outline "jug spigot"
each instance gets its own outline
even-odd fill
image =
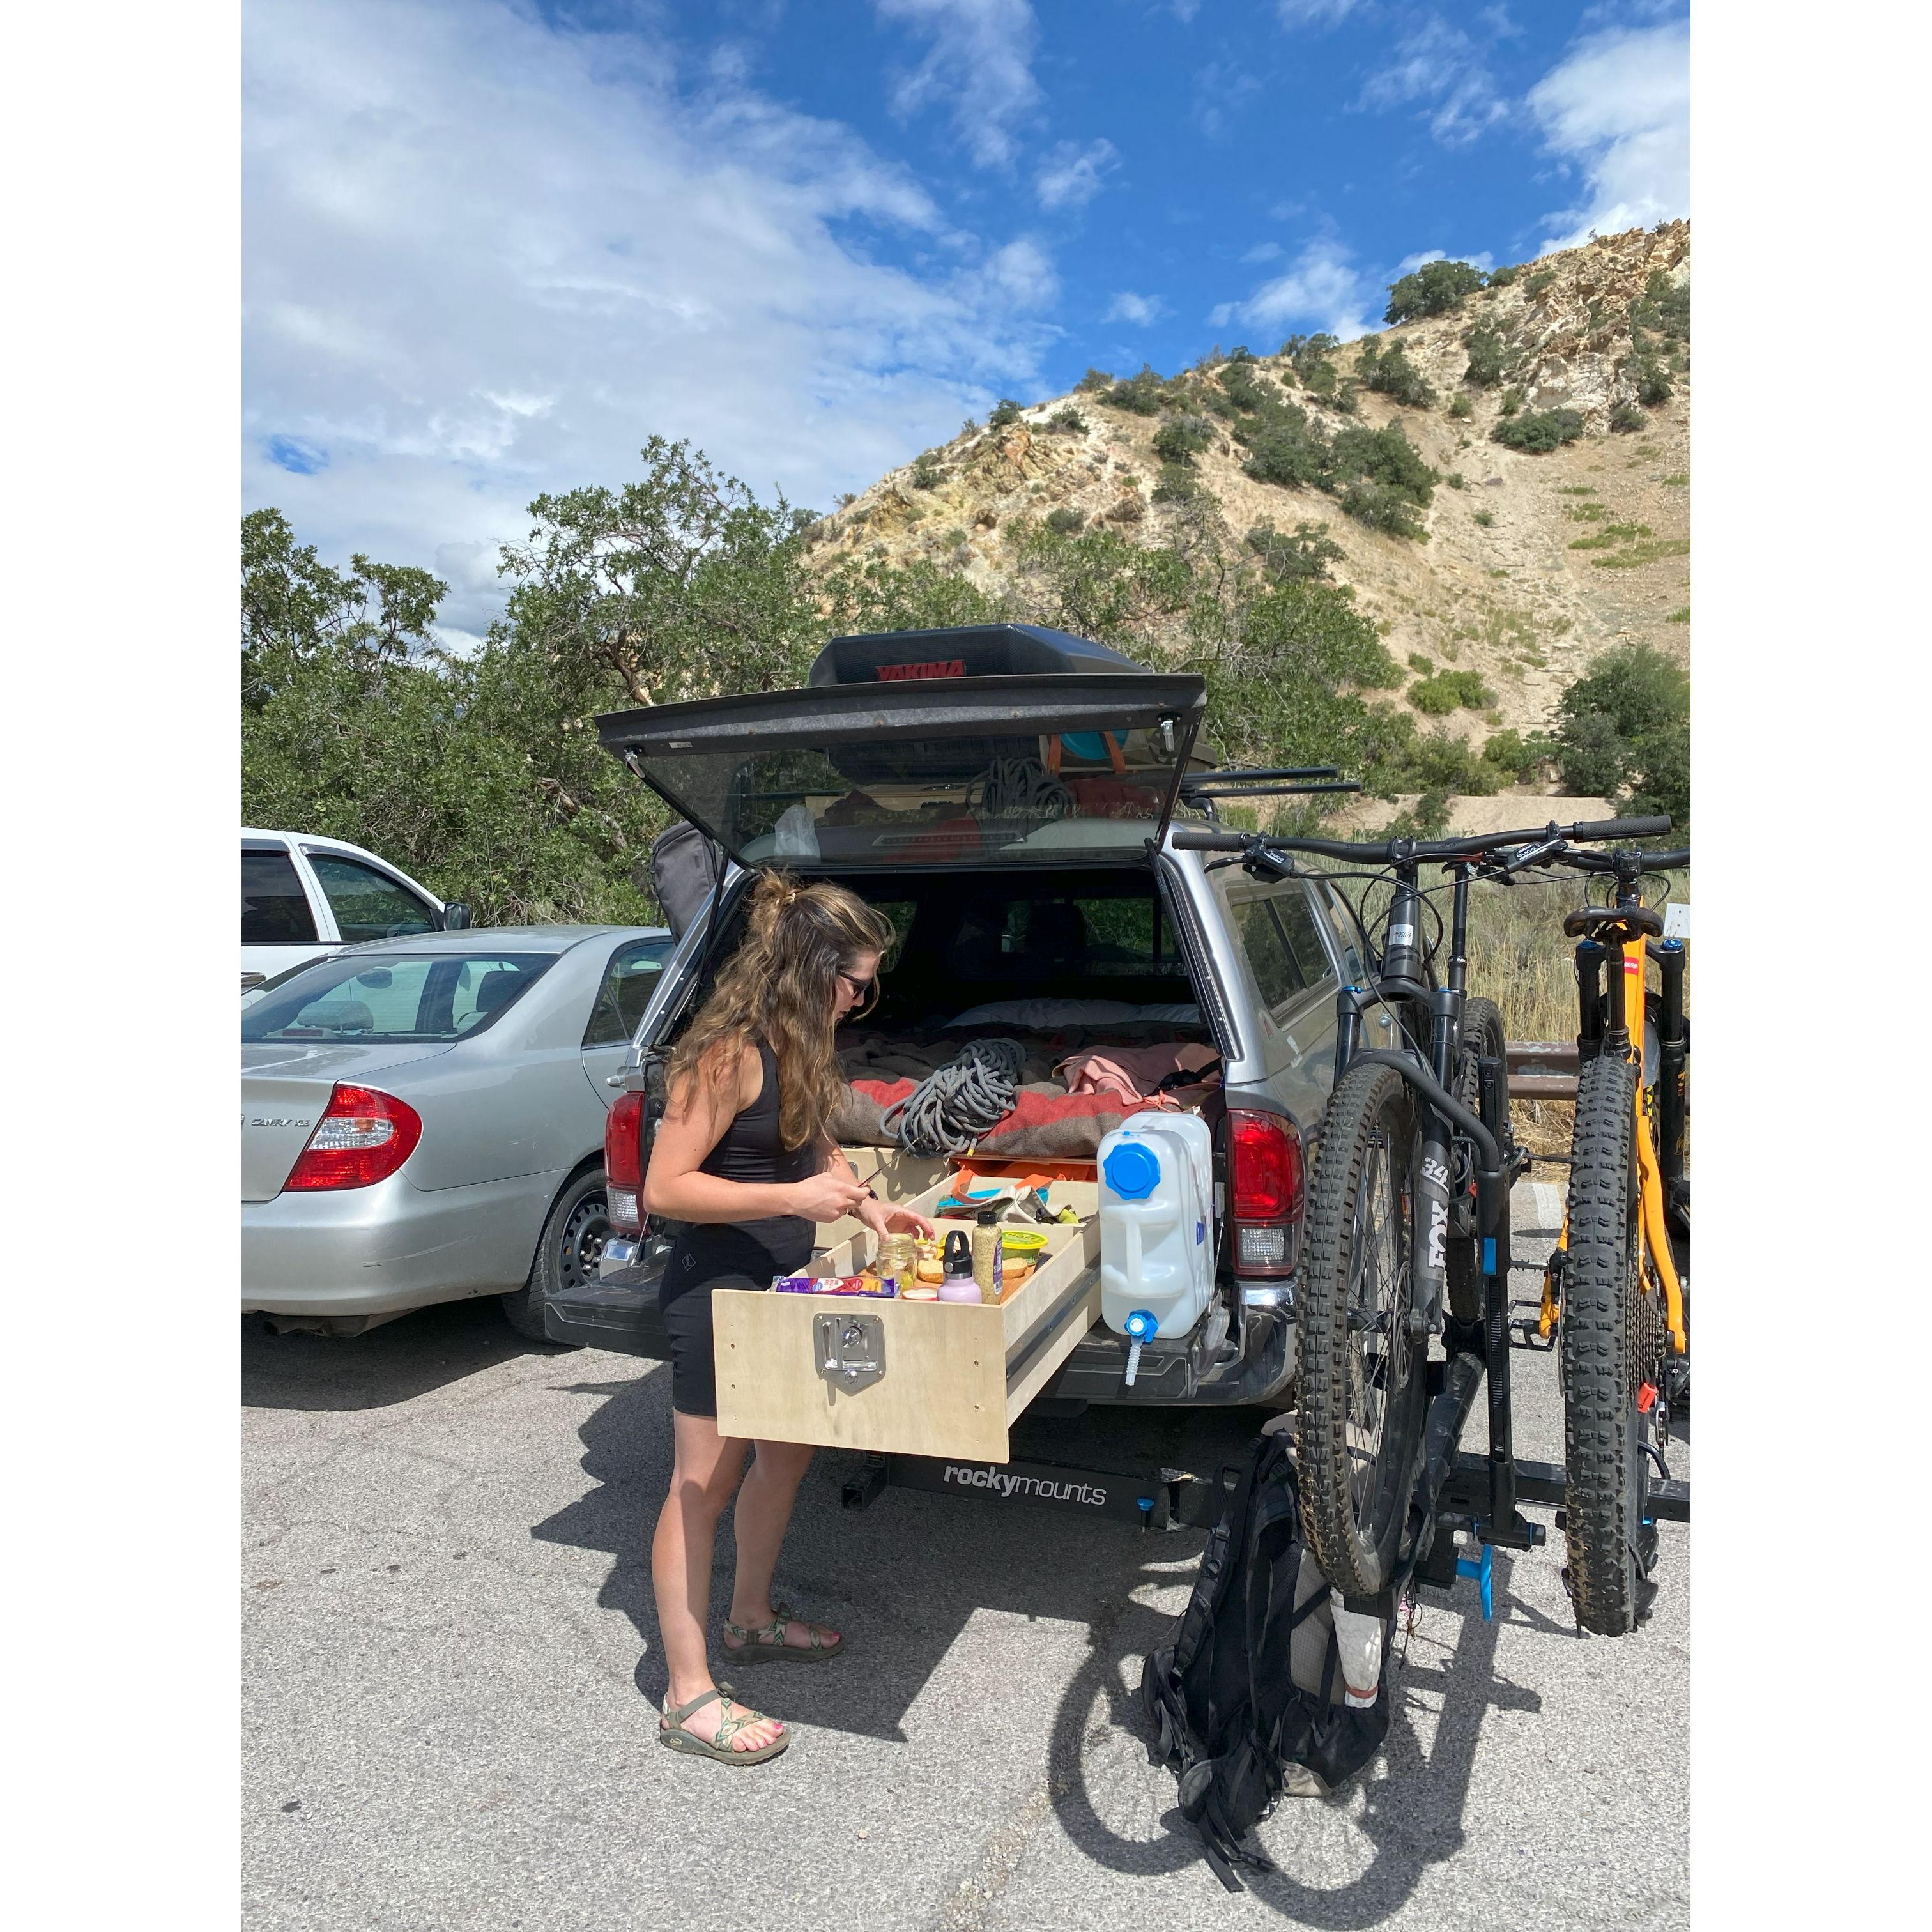
[[[1130,1388],[1135,1383],[1142,1345],[1154,1335],[1157,1325],[1156,1318],[1149,1311],[1139,1310],[1131,1312],[1126,1319],[1125,1331],[1131,1341],[1124,1384]]]

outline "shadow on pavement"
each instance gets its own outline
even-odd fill
[[[382,1408],[404,1402],[509,1358],[524,1354],[568,1355],[575,1351],[524,1340],[509,1328],[494,1297],[434,1306],[412,1312],[359,1336],[339,1338],[304,1334],[274,1334],[260,1315],[242,1317],[241,1358],[242,1405],[249,1408],[334,1411]]]

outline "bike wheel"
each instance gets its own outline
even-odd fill
[[[1412,1337],[1408,1323],[1416,1243],[1420,1142],[1412,1090],[1394,1069],[1369,1065],[1350,1071],[1336,1088],[1327,1108],[1311,1179],[1299,1318],[1300,1404],[1298,1434],[1303,1502],[1315,1554],[1329,1582],[1350,1595],[1373,1595],[1390,1580],[1422,1447],[1426,1340]]]
[[[1659,1292],[1646,1276],[1641,1257],[1634,1116],[1637,1066],[1606,1057],[1588,1062],[1580,1076],[1568,1205],[1569,1258],[1563,1276],[1558,1331],[1565,1420],[1567,1564],[1563,1576],[1582,1628],[1604,1636],[1626,1635],[1647,1618],[1655,1594],[1656,1529],[1648,1519],[1650,1466],[1646,1450],[1667,1342]]]
[[[1464,1008],[1462,1050],[1457,1063],[1454,1096],[1472,1112],[1478,1111],[1480,1095],[1478,1062],[1480,1058],[1505,1059],[1503,1019],[1498,1006],[1486,999],[1471,998]],[[1460,1322],[1483,1321],[1486,1312],[1484,1283],[1478,1260],[1478,1239],[1473,1232],[1466,1235],[1451,1235],[1446,1248],[1447,1295],[1450,1313]]]

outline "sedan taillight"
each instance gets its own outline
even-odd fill
[[[1291,1122],[1276,1114],[1230,1108],[1227,1115],[1230,1208],[1233,1269],[1238,1276],[1286,1276],[1294,1268],[1304,1203],[1303,1149],[1298,1133]]]
[[[636,1090],[620,1094],[607,1118],[604,1151],[607,1214],[614,1232],[620,1235],[634,1237],[641,1234],[641,1134],[644,1096]]]
[[[400,1100],[376,1090],[337,1083],[328,1104],[284,1185],[284,1191],[352,1189],[373,1185],[394,1173],[408,1159],[420,1141],[423,1126],[419,1114]]]

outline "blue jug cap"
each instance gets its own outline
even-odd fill
[[[1112,1190],[1124,1199],[1138,1200],[1148,1197],[1160,1180],[1161,1170],[1158,1156],[1150,1148],[1137,1142],[1119,1142],[1110,1150],[1102,1167],[1103,1175]]]

